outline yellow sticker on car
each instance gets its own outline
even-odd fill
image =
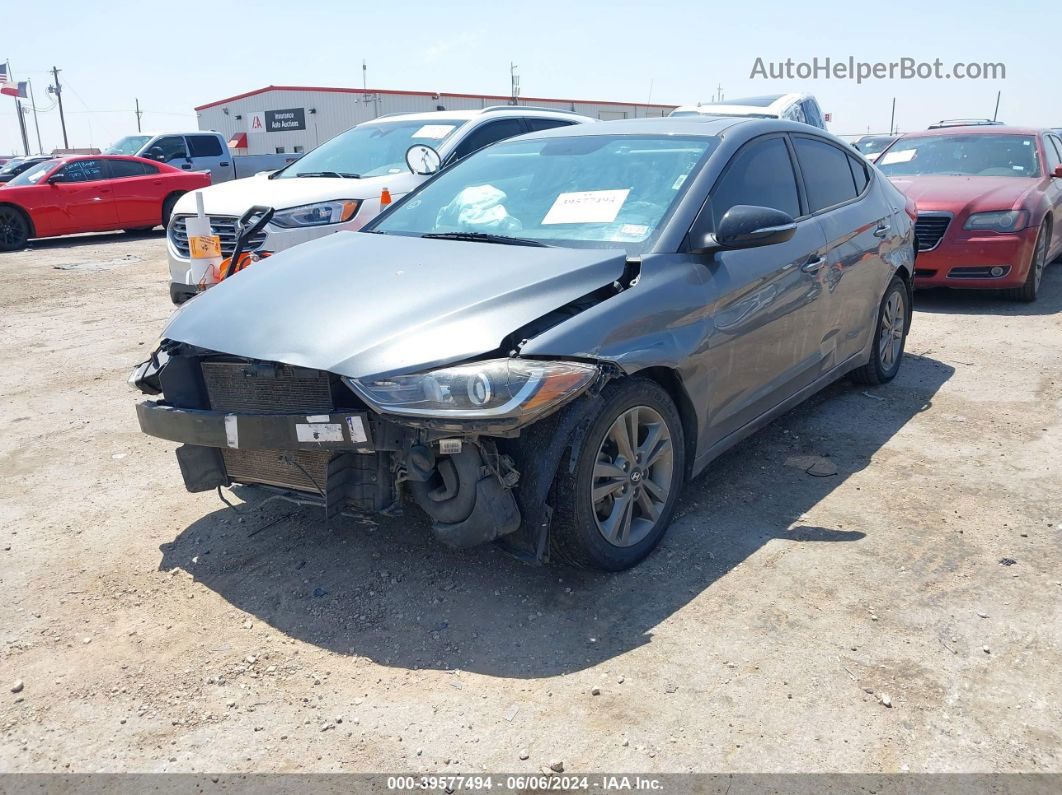
[[[215,235],[205,235],[201,236],[189,236],[189,251],[191,259],[208,259],[221,256],[221,241],[219,236]]]

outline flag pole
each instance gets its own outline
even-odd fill
[[[15,100],[15,105],[19,123],[19,127],[26,157],[30,155],[30,150],[23,109],[20,101],[16,93]],[[6,78],[9,83],[13,82],[12,79],[12,72],[9,60],[5,62],[6,68]],[[17,89],[17,82],[15,84]]]
[[[31,79],[27,78],[29,98],[30,98],[38,144],[38,154],[44,154],[40,133],[37,112]]]

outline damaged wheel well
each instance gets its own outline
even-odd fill
[[[688,480],[692,472],[692,465],[695,458],[698,434],[697,417],[694,407],[685,388],[676,372],[668,367],[656,366],[640,370],[633,374],[653,381],[663,388],[669,395],[677,407],[683,427],[685,446],[685,469],[684,478]]]

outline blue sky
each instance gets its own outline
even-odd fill
[[[173,4],[57,0],[49,3],[47,20],[31,3],[10,3],[3,13],[4,27],[0,60],[9,59],[17,79],[32,78],[40,107],[55,104],[45,92],[51,65],[60,66],[71,146],[103,145],[135,129],[134,97],[146,111],[144,129],[196,128],[193,106],[270,84],[361,86],[361,59],[368,60],[370,87],[415,90],[508,93],[510,60],[518,63],[524,96],[636,101],[654,101],[680,104],[710,99],[719,84],[728,98],[790,90],[812,91],[833,117],[831,131],[844,134],[887,129],[892,98],[896,96],[898,127],[916,130],[939,118],[992,115],[997,89],[1003,92],[999,118],[1014,124],[1062,126],[1059,45],[1062,3],[1046,0],[1001,5],[983,0],[884,3],[826,2],[803,4],[765,0],[721,6],[692,0],[652,3],[587,0],[500,2],[278,2],[217,3],[186,0]],[[954,62],[1003,62],[1007,79],[987,80],[799,80],[750,80],[754,60],[849,58],[865,61],[942,60],[948,70]],[[0,153],[21,151],[14,101],[0,96]],[[45,149],[61,145],[57,110],[39,114]]]

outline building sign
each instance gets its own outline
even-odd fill
[[[247,133],[258,133],[266,131],[265,120],[265,116],[263,112],[248,112],[246,115]]]
[[[300,130],[306,129],[304,108],[295,108],[291,109],[265,111],[265,124],[267,132],[280,132]]]

